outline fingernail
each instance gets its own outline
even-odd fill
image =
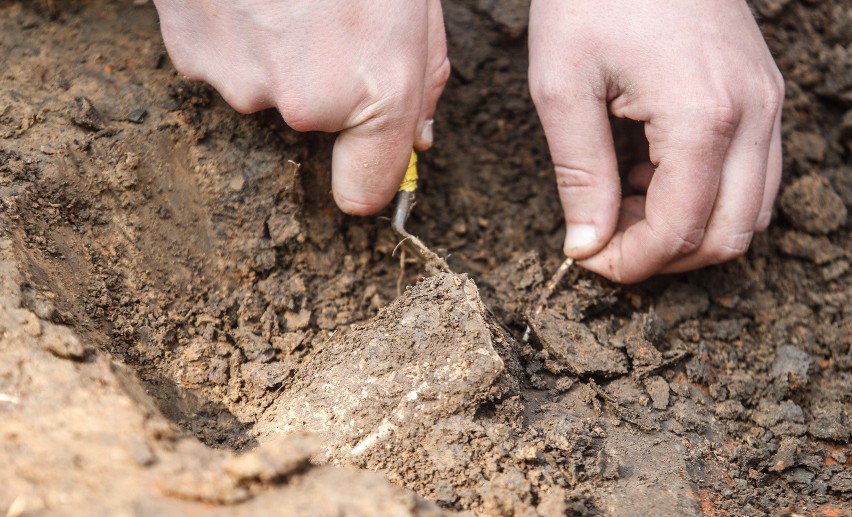
[[[424,122],[423,127],[421,131],[421,139],[422,143],[427,145],[431,145],[433,141],[433,129],[434,119],[429,119]]]
[[[592,225],[577,224],[573,225],[569,225],[566,230],[566,235],[564,248],[566,252],[579,251],[587,247],[595,242],[597,237],[596,228]]]

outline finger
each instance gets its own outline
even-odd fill
[[[769,150],[775,116],[774,112],[767,117],[760,113],[751,113],[740,126],[729,148],[723,168],[717,199],[707,226],[707,230],[700,247],[689,255],[677,258],[662,269],[660,273],[673,273],[686,271],[731,260],[745,254],[751,242],[760,212],[764,193]]]
[[[686,110],[674,115],[652,117],[646,124],[646,132],[650,145],[650,158],[657,167],[647,191],[644,219],[613,238],[602,252],[585,261],[581,265],[606,277],[624,283],[640,281],[656,273],[675,258],[696,250],[701,244],[719,187],[719,180],[725,156],[740,114],[723,107],[710,107],[705,109]]]
[[[781,127],[781,110],[778,111],[774,125],[769,150],[766,179],[760,213],[758,217],[755,230],[760,231],[766,230],[770,222],[772,214],[772,209],[780,186],[782,173],[782,150]]]
[[[386,112],[341,132],[334,145],[332,161],[332,189],[335,201],[342,211],[354,215],[370,215],[384,208],[392,199],[397,191],[411,154],[420,100],[419,92],[408,99],[408,106],[389,107]]]
[[[583,56],[566,56],[566,47],[555,35],[564,33],[553,27],[554,19],[536,11],[537,4],[533,3],[530,25],[530,91],[545,133],[554,165],[559,195],[566,223],[565,254],[571,258],[584,259],[599,251],[613,235],[616,225],[620,200],[620,185],[611,127],[608,119],[605,82],[593,63],[585,63]]]
[[[615,230],[621,193],[616,160],[606,110],[606,104],[595,98],[587,98],[582,100],[568,101],[556,108],[552,100],[539,110],[553,161],[559,195],[566,223],[565,254],[573,258],[584,258],[596,253],[610,238]]]
[[[341,210],[352,215],[369,215],[381,210],[389,203],[397,192],[411,155],[422,101],[424,72],[428,54],[426,45],[428,25],[426,4],[406,3],[393,4],[402,14],[385,13],[389,19],[402,18],[403,22],[395,21],[385,31],[394,38],[395,50],[373,49],[368,54],[384,56],[382,60],[358,64],[355,74],[363,84],[363,99],[358,108],[347,110],[350,114],[341,126],[343,128],[335,143],[332,159],[332,191],[336,202]],[[382,17],[383,13],[372,13]],[[376,4],[369,4],[377,9]]]
[[[450,76],[451,67],[447,54],[447,43],[443,17],[440,0],[428,0],[428,51],[424,81],[424,88],[418,126],[415,135],[415,149],[423,151],[431,147],[433,140],[433,125],[436,106]]]

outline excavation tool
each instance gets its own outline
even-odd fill
[[[400,244],[416,256],[423,260],[431,273],[442,272],[452,272],[445,260],[426,246],[419,238],[411,234],[404,228],[415,202],[416,191],[418,187],[418,175],[417,164],[418,158],[416,152],[412,151],[407,169],[398,191],[396,206],[392,222],[392,229],[402,240]]]
[[[404,227],[415,204],[415,194],[418,187],[418,158],[416,152],[412,151],[407,169],[398,191],[396,206],[392,222],[392,230],[403,240],[399,243],[416,256],[423,260],[430,274],[441,272],[452,272],[445,260],[426,246],[419,238],[408,232]],[[534,318],[540,314],[548,300],[573,264],[573,259],[567,258],[559,267],[555,273],[546,284],[529,318]],[[523,338],[524,343],[530,339],[531,329],[528,323]]]

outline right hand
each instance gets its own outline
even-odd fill
[[[285,2],[266,0],[155,0],[166,47],[177,70],[189,78],[209,82],[237,112],[248,113],[271,107],[277,108],[288,125],[298,131],[340,132],[334,147],[332,165],[332,190],[337,204],[344,212],[363,216],[380,210],[393,199],[413,149],[424,150],[432,146],[432,117],[450,72],[440,0],[401,2],[394,0],[292,0]]]
[[[530,21],[530,87],[553,157],[567,229],[564,252],[585,267],[617,282],[634,283],[655,274],[681,272],[733,259],[746,252],[754,233],[767,228],[781,176],[781,111],[785,85],[745,0],[674,2],[667,0],[623,2],[533,0]],[[642,194],[622,198],[609,115],[643,122],[650,160],[631,169],[626,179]]]

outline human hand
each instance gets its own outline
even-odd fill
[[[546,134],[554,164],[567,227],[564,252],[585,267],[611,279],[627,283],[640,281],[654,274],[685,271],[731,259],[746,252],[754,232],[767,228],[781,173],[780,108],[783,101],[783,80],[744,1],[680,2],[649,0],[641,2],[559,1],[533,0],[530,16],[530,89]],[[651,162],[634,166],[626,177],[631,186],[646,193],[622,199],[608,111],[615,116],[644,122]]]
[[[440,0],[401,2],[394,0],[362,0],[343,2],[332,0],[290,0],[286,2],[270,0],[155,0],[166,47],[177,70],[190,78],[209,82],[235,110],[248,113],[271,107],[277,108],[288,125],[298,131],[340,132],[334,147],[332,163],[332,191],[342,211],[363,216],[380,210],[394,197],[414,146],[419,151],[432,146],[431,118],[450,72]]]

